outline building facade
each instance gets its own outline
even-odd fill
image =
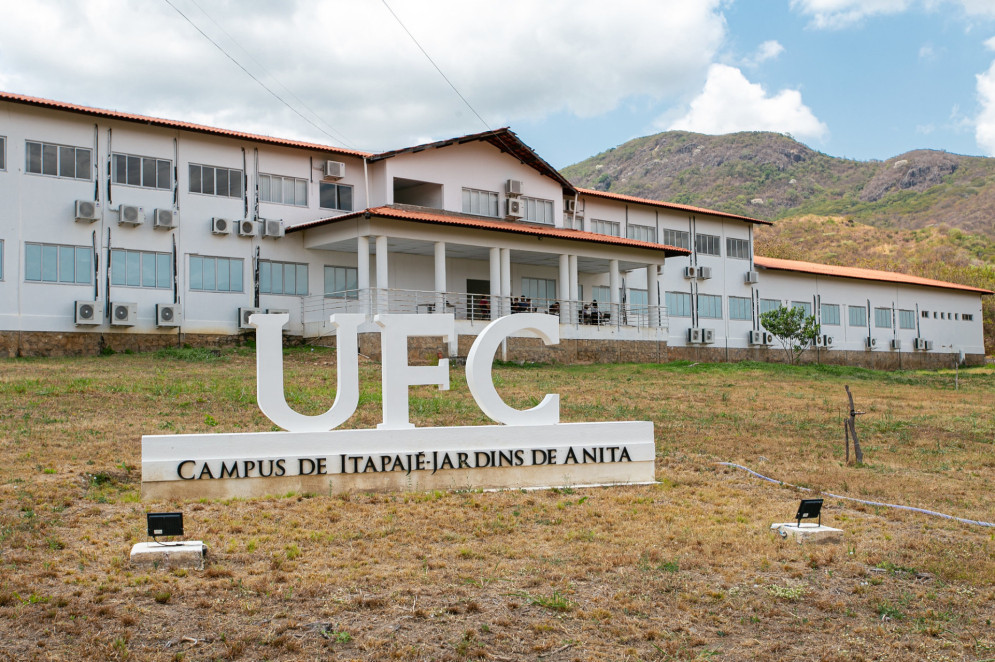
[[[507,129],[374,154],[0,93],[0,355],[87,354],[101,350],[232,342],[251,330],[247,317],[255,311],[288,312],[287,335],[312,339],[335,334],[327,319],[336,312],[363,312],[369,320],[361,329],[374,338],[376,313],[452,313],[458,334],[447,346],[425,348],[462,356],[475,335],[494,317],[520,311],[548,312],[560,316],[562,345],[544,349],[535,338],[514,339],[505,357],[570,361],[777,358],[758,317],[777,305],[800,305],[823,324],[815,360],[893,367],[943,365],[962,354],[969,363],[983,360],[981,298],[989,291],[897,274],[768,259],[753,255],[753,228],[768,222],[716,211],[576,188]]]

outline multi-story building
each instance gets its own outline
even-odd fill
[[[978,362],[984,355],[980,301],[986,290],[892,273],[769,259],[753,255],[753,228],[768,222],[716,211],[574,187],[507,128],[376,154],[0,93],[0,354],[92,353],[102,348],[148,348],[187,343],[222,342],[251,331],[247,317],[254,311],[288,311],[287,334],[308,339],[333,333],[327,319],[335,312],[364,312],[370,317],[362,331],[374,332],[373,315],[385,312],[453,313],[458,323],[448,351],[457,354],[495,316],[529,310],[559,315],[561,346],[541,349],[531,337],[509,344],[509,355],[579,360],[763,359],[771,350],[758,316],[779,304],[803,307],[822,323],[818,360],[886,366],[945,365],[953,354]]]

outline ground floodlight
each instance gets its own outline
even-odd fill
[[[182,512],[160,513],[153,513],[149,512],[147,516],[148,535],[154,539],[158,536],[183,536],[183,521]]]
[[[797,521],[797,525],[800,529],[802,519],[807,519],[818,518],[818,526],[821,526],[821,511],[823,503],[823,499],[802,499],[795,517]]]

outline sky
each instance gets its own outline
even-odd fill
[[[974,155],[995,155],[995,0],[612,0],[183,0],[5,0],[0,28],[0,90],[97,107],[376,152],[508,126],[553,166],[562,168],[635,138],[673,129],[715,134],[753,130],[778,131],[832,156],[884,160],[913,149],[927,148]]]

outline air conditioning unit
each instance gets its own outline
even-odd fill
[[[709,328],[707,329],[702,329],[702,342],[708,344],[715,343],[715,330]]]
[[[775,338],[774,334],[764,331],[764,345],[770,345],[774,343]]]
[[[285,230],[283,222],[281,219],[259,219],[260,227],[260,233],[262,237],[280,238],[285,236]]]
[[[569,213],[573,213],[577,210],[576,199],[571,198],[569,199],[564,199],[564,206],[565,212]]]
[[[826,336],[822,335],[816,335],[814,341],[815,347],[825,347],[825,342]]]
[[[324,162],[322,169],[323,178],[328,179],[340,179],[344,177],[345,171],[345,163],[329,160]]]
[[[506,200],[506,217],[513,219],[521,219],[524,215],[524,206],[521,200],[517,199],[510,199],[512,198]]]
[[[688,343],[703,343],[703,329],[699,328],[688,328]]]
[[[834,343],[834,338],[831,336],[826,335],[825,337],[824,335],[824,345],[827,349],[828,348],[832,347]]]
[[[237,222],[237,232],[240,237],[252,237],[257,235],[259,231],[259,226],[256,221],[248,220],[241,220]]]
[[[75,218],[76,222],[86,222],[91,223],[99,220],[99,206],[95,201],[80,200],[75,201]]]
[[[115,302],[111,304],[111,326],[134,326],[137,320],[137,303],[127,303]]]
[[[865,349],[873,349],[877,348],[878,344],[877,338],[867,337],[865,340]]]
[[[712,278],[712,268],[705,266],[701,266],[697,268],[697,279],[708,279]]]
[[[932,351],[934,347],[934,344],[932,340],[926,340],[925,343],[925,350],[928,351]]]
[[[181,306],[178,304],[156,304],[156,325],[159,327],[176,327],[180,325],[181,319]]]
[[[754,270],[746,271],[745,280],[745,284],[754,284],[758,282],[758,272]]]
[[[895,338],[890,341],[890,348],[894,350],[900,350],[902,345],[902,343],[900,339]]]
[[[75,301],[74,323],[78,326],[87,325],[98,325],[101,323],[100,314],[97,303],[92,301]]]
[[[684,268],[684,277],[689,279],[696,278],[697,274],[697,268],[693,266],[688,266]]]
[[[215,217],[211,219],[211,230],[213,234],[222,235],[231,234],[233,222],[228,219]]]
[[[254,314],[263,313],[263,310],[259,308],[238,308],[238,329],[250,329],[254,328],[249,323],[249,317]]]
[[[145,215],[144,211],[141,207],[130,205],[122,205],[119,206],[119,224],[136,226],[144,223],[145,219]]]
[[[765,344],[764,339],[765,332],[758,330],[751,330],[749,333],[749,345],[761,345]]]
[[[171,209],[155,209],[154,211],[153,224],[154,228],[169,229],[175,228],[177,224],[177,214]]]
[[[278,309],[270,308],[266,310],[266,314],[288,314],[290,313],[289,309]]]
[[[510,196],[521,196],[523,189],[523,182],[519,180],[508,179],[506,183],[506,194]]]
[[[933,349],[933,342],[922,338],[915,338],[913,341],[913,349],[924,351]]]

